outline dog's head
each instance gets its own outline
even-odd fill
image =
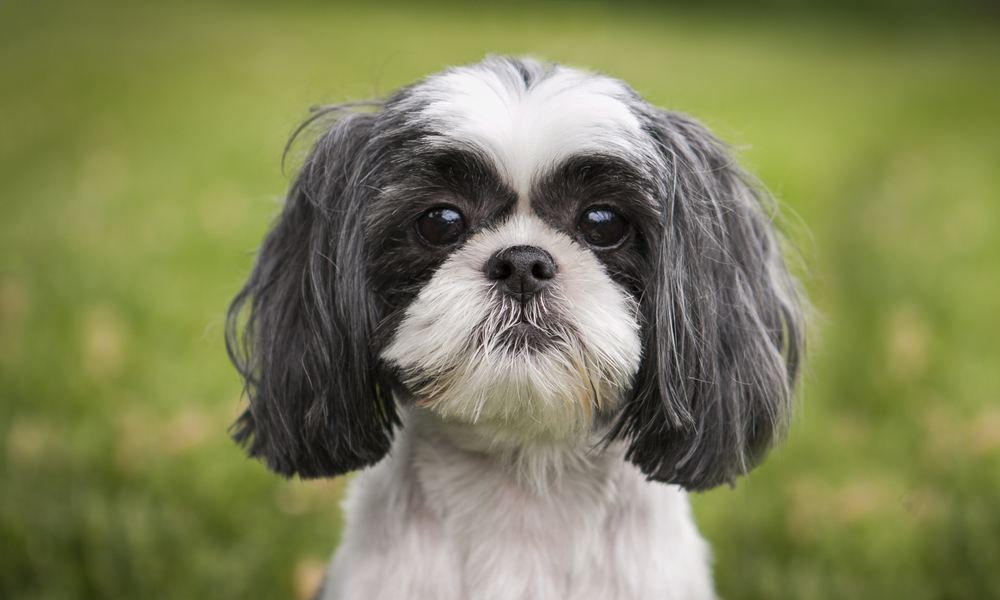
[[[696,121],[651,107],[620,80],[534,61],[493,58],[472,66],[445,71],[402,90],[370,111],[342,110],[317,141],[290,191],[284,210],[263,243],[252,275],[231,306],[227,331],[230,353],[245,379],[250,406],[237,423],[236,438],[277,472],[310,477],[334,475],[377,462],[389,449],[399,403],[411,403],[509,441],[572,440],[599,431],[627,443],[627,456],[650,478],[704,490],[748,471],[763,455],[786,419],[802,346],[802,326],[796,286],[784,267],[766,196],[735,164],[726,148]]]

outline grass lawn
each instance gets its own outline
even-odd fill
[[[242,456],[225,431],[240,409],[240,386],[222,347],[224,307],[248,272],[254,251],[289,181],[279,164],[283,143],[311,104],[375,97],[449,64],[476,61],[488,52],[534,55],[605,71],[625,79],[653,102],[698,116],[740,149],[741,158],[782,199],[808,290],[817,309],[809,370],[790,439],[746,482],[693,497],[700,524],[715,548],[717,585],[726,599],[1000,598],[1000,29],[986,22],[877,26],[859,19],[784,18],[598,7],[501,9],[332,6],[323,4],[95,3],[39,1],[0,2],[0,598],[305,598],[339,537],[342,481],[284,482]]]

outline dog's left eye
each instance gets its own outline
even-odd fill
[[[449,207],[437,207],[427,211],[417,220],[416,227],[419,234],[424,240],[433,245],[443,246],[451,244],[459,240],[466,231],[466,225],[462,214],[453,208]]]
[[[582,213],[578,226],[579,230],[589,245],[600,248],[610,248],[616,246],[622,242],[628,234],[630,230],[629,222],[620,214],[610,209],[601,207],[593,207]]]

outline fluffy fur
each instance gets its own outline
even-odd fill
[[[545,439],[562,440],[586,435],[593,427],[594,414],[615,408],[627,389],[640,361],[637,306],[606,274],[595,257],[568,237],[533,216],[517,214],[500,226],[473,237],[445,261],[407,309],[392,342],[380,356],[403,373],[403,382],[421,405],[447,419],[472,423],[513,445]],[[522,308],[516,299],[496,293],[493,283],[483,276],[483,266],[494,253],[517,244],[544,247],[561,267],[555,290]],[[523,318],[536,327],[544,348],[526,351],[527,340],[511,340],[507,334]]]
[[[759,462],[786,422],[803,344],[799,291],[784,266],[769,199],[706,128],[687,117],[653,108],[622,82],[609,77],[529,60],[492,58],[426,78],[378,104],[322,110],[313,122],[324,127],[289,194],[284,210],[263,243],[252,274],[230,309],[226,338],[231,357],[245,380],[249,406],[236,425],[235,438],[283,476],[328,477],[367,467],[353,480],[345,507],[348,526],[324,587],[324,598],[712,598],[708,553],[693,524],[684,490],[703,490],[735,479]],[[505,249],[527,245],[553,260],[554,272],[537,292],[511,292],[486,273],[485,265]],[[597,244],[582,230],[582,216],[595,209],[611,212],[627,224],[626,233],[612,245]],[[418,232],[419,221],[442,206],[463,217],[460,236],[435,244]]]

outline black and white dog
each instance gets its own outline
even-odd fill
[[[344,538],[330,567],[322,596],[333,599],[701,599],[714,597],[709,550],[696,529],[684,490],[705,490],[748,472],[763,456],[786,421],[803,344],[799,288],[785,269],[769,198],[734,162],[726,147],[692,119],[652,107],[618,79],[532,60],[489,58],[479,64],[448,70],[405,88],[380,104],[323,110],[328,123],[301,169],[280,216],[263,243],[252,274],[230,309],[227,334],[230,352],[246,383],[249,407],[236,424],[235,438],[279,474],[313,479],[364,469],[349,483]]]

